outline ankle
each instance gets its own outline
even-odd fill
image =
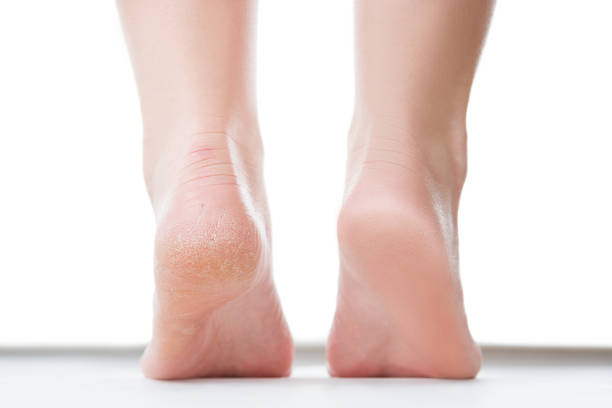
[[[369,160],[379,152],[393,151],[397,157],[402,159],[411,166],[417,165],[427,170],[428,175],[439,185],[453,186],[459,193],[463,185],[467,170],[467,133],[464,119],[447,118],[435,121],[416,118],[410,119],[416,115],[407,115],[401,118],[382,117],[360,113],[354,116],[349,133],[349,170],[356,165],[361,166],[364,161]]]
[[[209,156],[207,162],[222,161],[233,170],[234,165],[248,168],[243,170],[253,176],[261,172],[263,153],[263,147],[257,121],[253,119],[212,117],[195,120],[188,124],[183,124],[170,128],[145,131],[143,143],[143,173],[149,195],[152,199],[156,192],[168,190],[169,184],[177,181],[181,174],[185,173],[195,156],[201,159],[205,156]],[[233,163],[234,159],[243,163]]]

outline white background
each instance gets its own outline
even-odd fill
[[[151,318],[153,217],[141,178],[140,123],[136,92],[113,1],[0,2],[0,345],[55,344],[133,344],[147,341]],[[475,82],[469,114],[469,172],[460,213],[462,275],[469,320],[477,341],[489,343],[576,345],[612,345],[612,257],[612,188],[610,183],[612,143],[612,52],[612,4],[608,1],[500,0]],[[344,144],[352,107],[352,1],[261,1],[259,27],[259,106],[266,151],[266,172],[273,215],[275,274],[286,313],[297,341],[324,340],[333,314],[337,273],[335,218],[340,202],[344,167]]]

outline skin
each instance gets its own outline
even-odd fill
[[[481,355],[468,330],[459,277],[457,231],[458,202],[466,171],[466,112],[471,84],[493,7],[492,0],[447,0],[361,0],[356,2],[356,104],[349,137],[345,198],[337,223],[341,265],[337,310],[328,343],[329,373],[338,376],[417,376],[451,378],[470,378],[476,376],[481,363]]]
[[[119,0],[118,4],[139,90],[144,134],[144,175],[156,218],[154,323],[152,339],[140,363],[146,376],[159,379],[219,376],[285,376],[289,374],[293,355],[293,345],[273,283],[271,268],[270,224],[262,171],[262,149],[255,109],[254,74],[255,2],[240,0],[154,0]]]
[[[480,365],[480,353],[470,335],[464,313],[458,267],[457,209],[466,169],[465,114],[472,80],[493,4],[487,0],[356,0],[356,104],[349,138],[345,198],[337,224],[341,265],[337,311],[328,342],[329,373],[339,376],[424,376],[454,378],[473,378]],[[117,0],[140,95],[144,141],[144,175],[156,219],[154,329],[141,363],[146,376],[161,379],[220,376],[284,376],[290,373],[293,347],[272,279],[270,225],[262,172],[262,149],[255,104],[254,79],[255,2],[246,0]]]

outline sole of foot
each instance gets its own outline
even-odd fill
[[[154,163],[160,163],[148,173],[147,181],[157,220],[155,247],[155,283],[153,336],[140,362],[145,376],[156,379],[175,379],[200,377],[251,376],[276,377],[289,375],[293,356],[293,345],[273,283],[271,273],[269,227],[263,182],[259,178],[260,160],[249,148],[242,145],[226,134],[201,132],[189,136],[182,146],[165,150]]]
[[[363,148],[353,152],[353,162],[350,166],[347,192],[338,220],[338,234],[340,257],[340,276],[337,308],[327,347],[328,367],[331,375],[342,377],[387,376],[467,379],[476,376],[481,364],[481,352],[470,335],[464,310],[458,267],[456,221],[456,209],[464,176],[455,176],[452,168],[434,169],[412,141],[403,136],[382,138],[363,144]]]

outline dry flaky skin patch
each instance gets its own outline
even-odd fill
[[[261,235],[252,219],[246,214],[233,214],[229,211],[224,211],[219,214],[209,214],[193,224],[179,224],[168,226],[159,232],[156,241],[156,269],[159,273],[158,277],[176,293],[193,292],[234,284],[239,285],[251,283],[254,279],[262,257]]]
[[[171,204],[165,217],[158,230],[156,240],[156,267],[164,270],[164,279],[177,285],[187,285],[196,290],[202,284],[210,285],[249,281],[254,275],[262,257],[263,243],[266,237],[264,228],[259,228],[254,217],[248,210],[250,197],[242,198],[228,143],[224,135],[208,134],[200,134],[198,142],[190,146],[184,159],[187,163],[179,174],[180,182],[177,189],[180,198]]]

